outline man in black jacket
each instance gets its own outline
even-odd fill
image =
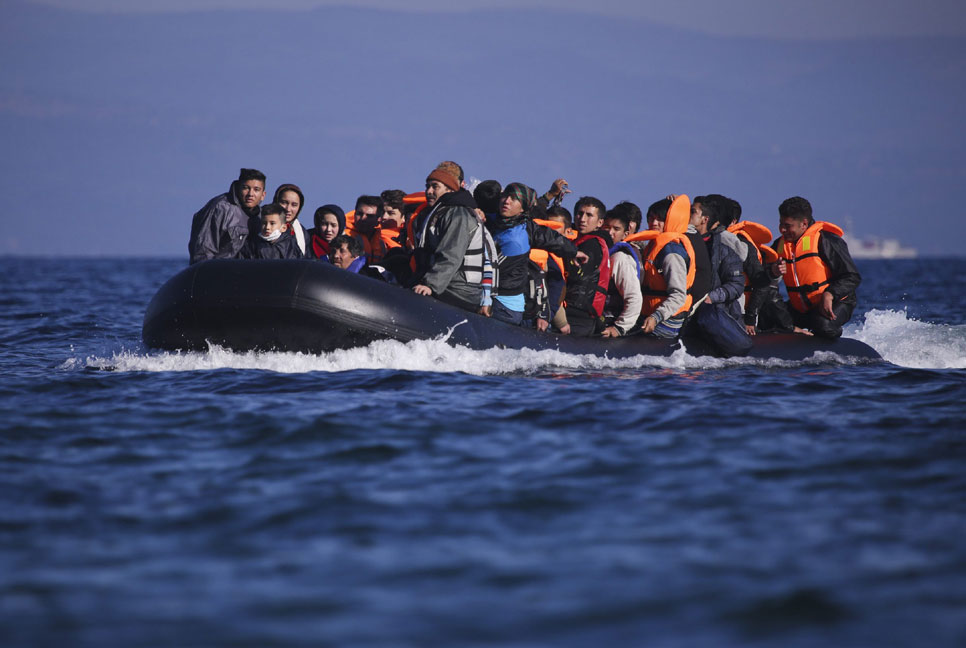
[[[607,208],[595,197],[585,196],[578,200],[574,208],[574,223],[578,236],[575,242],[578,252],[585,254],[569,262],[567,276],[566,315],[570,334],[577,336],[590,336],[603,330],[603,312],[610,276],[609,249],[613,244],[608,233],[600,229]]]
[[[856,290],[862,280],[845,242],[836,232],[842,231],[829,223],[815,221],[812,215],[812,207],[806,199],[797,196],[785,200],[779,207],[779,227],[782,237],[773,243],[773,248],[783,257],[781,264],[789,301],[786,305],[796,326],[822,337],[836,339],[842,335],[842,328],[850,319],[857,303]]]

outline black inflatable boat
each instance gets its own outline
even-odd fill
[[[330,264],[305,260],[212,260],[187,267],[162,286],[146,308],[142,336],[147,347],[168,350],[207,350],[212,343],[235,350],[303,351],[315,353],[362,346],[381,339],[405,341],[445,336],[447,343],[476,349],[503,348],[556,349],[567,353],[604,355],[617,358],[644,355],[668,356],[680,346],[676,342],[641,336],[608,339],[562,336],[514,326],[486,318],[377,280],[345,271]],[[798,334],[756,335],[751,357],[797,360],[809,358],[819,350],[850,357],[879,358],[879,354],[863,342],[846,338],[833,341]],[[700,340],[683,341],[690,355],[714,355]]]

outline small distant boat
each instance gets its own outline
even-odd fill
[[[848,244],[851,255],[854,259],[911,259],[917,257],[918,251],[914,248],[902,247],[900,242],[896,239],[862,238],[856,238],[846,235],[844,238]]]
[[[876,236],[860,238],[852,234],[852,227],[851,218],[845,218],[846,229],[843,238],[848,245],[851,256],[855,259],[910,259],[918,257],[918,251],[914,248],[903,247],[898,239],[876,237]]]

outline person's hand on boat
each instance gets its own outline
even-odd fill
[[[550,323],[546,320],[541,318],[537,318],[536,323],[536,327],[538,331],[545,332],[549,327]]]
[[[565,324],[564,326],[560,328],[560,334],[565,335],[569,335],[571,332],[571,328],[569,324]]]
[[[656,319],[652,316],[650,316],[645,319],[641,329],[642,333],[647,334],[653,332],[656,327],[657,323]]]
[[[609,326],[602,331],[601,336],[606,338],[615,337],[620,337],[621,335],[620,331],[618,330],[616,326]]]
[[[432,296],[432,289],[427,286],[422,284],[418,284],[411,289],[416,293],[420,295],[428,296]]]
[[[749,336],[756,336],[757,332],[757,330],[755,325],[750,325],[746,324],[745,326],[746,332],[747,332]]]
[[[485,317],[491,317],[492,313],[492,306],[482,305],[478,310],[478,314],[479,314]]]
[[[834,296],[829,291],[825,291],[822,295],[821,312],[827,318],[834,321],[836,318],[833,307],[834,303]]]

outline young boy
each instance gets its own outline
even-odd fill
[[[618,337],[633,332],[642,309],[643,301],[641,289],[641,276],[642,268],[638,249],[623,240],[629,235],[632,220],[627,208],[618,208],[629,203],[620,203],[620,205],[606,212],[603,229],[610,234],[613,244],[609,251],[611,263],[611,276],[604,308],[605,327],[602,333],[602,337]]]
[[[573,232],[572,227],[573,225],[571,213],[565,207],[559,206],[552,206],[546,210],[546,219],[549,220],[561,223],[564,227],[561,231],[562,234],[567,235]]]
[[[296,259],[304,257],[295,238],[291,236],[283,236],[286,230],[285,210],[277,202],[262,207],[261,212],[261,226],[257,237],[250,238],[246,246],[239,255],[243,258],[254,259]]]

